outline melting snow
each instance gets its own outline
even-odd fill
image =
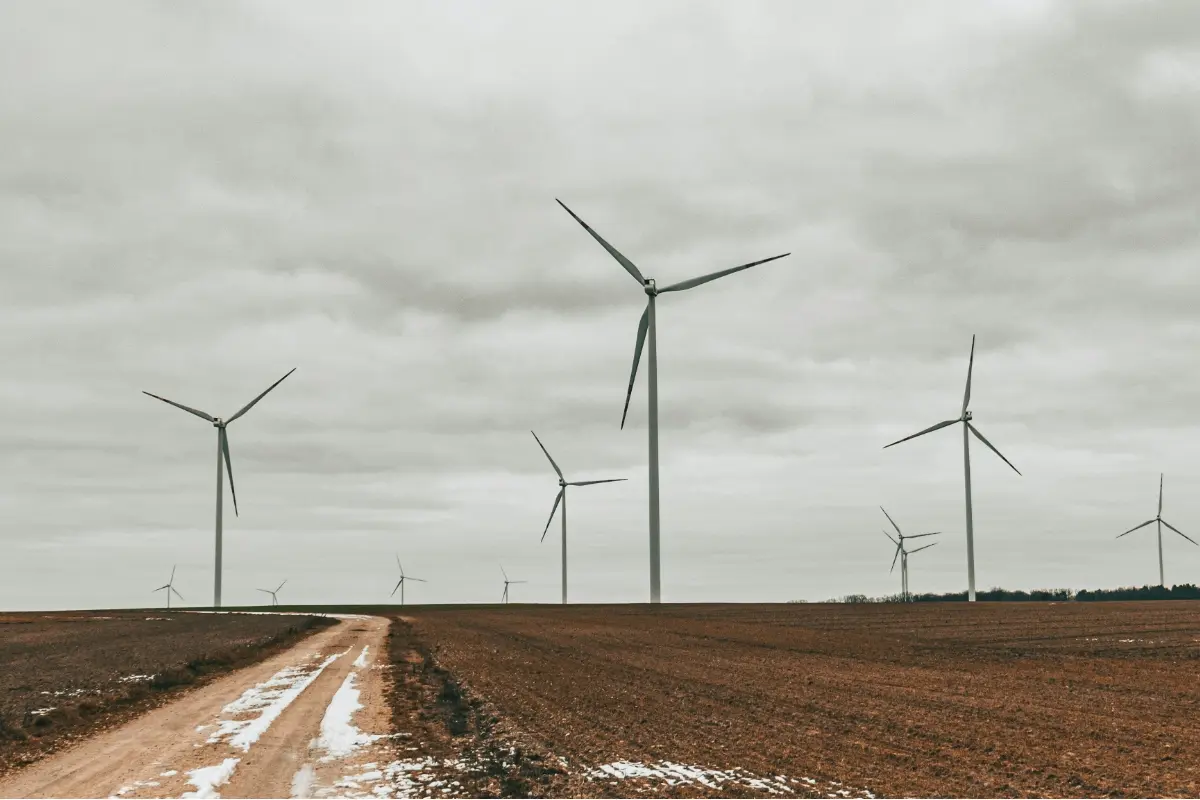
[[[306,763],[297,771],[293,777],[291,787],[291,798],[308,798],[312,796],[312,789],[315,779],[315,773],[312,765]]]
[[[364,645],[363,649],[359,656],[353,663],[353,667],[363,667],[367,665],[367,654],[369,649],[369,645]]]
[[[171,777],[177,774],[177,770],[170,770],[160,773],[160,777]]]
[[[46,707],[48,708],[35,709],[30,712],[34,716],[42,716],[56,709],[56,707]]]
[[[188,783],[197,787],[197,791],[184,793],[182,798],[220,798],[216,788],[228,782],[240,758],[227,758],[221,764],[189,771],[188,774],[189,778]]]
[[[157,781],[135,781],[133,784],[122,787],[113,794],[108,797],[113,798],[119,798],[132,791],[145,787],[155,787],[161,784]]]
[[[322,720],[318,739],[312,743],[314,747],[322,748],[328,752],[321,760],[330,761],[336,758],[344,758],[360,747],[385,737],[379,734],[366,734],[358,730],[352,723],[354,713],[363,707],[358,701],[360,690],[354,687],[356,673],[350,672],[331,700]]]
[[[207,743],[215,743],[225,739],[232,746],[246,751],[270,726],[283,710],[315,680],[328,665],[345,653],[335,653],[326,658],[316,669],[306,673],[299,668],[286,668],[277,673],[268,681],[246,690],[238,699],[229,704],[222,710],[223,714],[242,714],[262,709],[258,717],[246,720],[219,720],[217,730],[209,736]]]
[[[647,764],[641,762],[617,761],[595,767],[585,772],[583,776],[589,780],[600,779],[652,779],[666,782],[670,786],[685,784],[699,784],[711,789],[719,789],[727,783],[773,794],[793,794],[793,790],[788,784],[787,776],[762,777],[740,768],[721,770],[706,767],[663,761]],[[875,797],[870,791],[840,789],[835,792],[842,797],[850,797],[852,790],[858,796],[869,798]],[[801,779],[812,787],[818,782],[808,777]],[[842,784],[830,781],[830,788]],[[794,783],[798,783],[797,779],[789,779]]]
[[[138,682],[151,680],[157,676],[156,674],[147,675],[137,674],[126,676],[118,679],[120,683]]]

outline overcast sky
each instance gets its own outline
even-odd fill
[[[626,273],[554,202],[560,198],[661,285],[789,250],[792,256],[658,302],[664,601],[779,601],[899,591],[880,503],[907,532],[941,530],[940,545],[911,559],[913,591],[966,589],[962,440],[956,427],[884,451],[882,445],[959,413],[972,333],[978,335],[972,405],[978,427],[1025,475],[1021,478],[976,442],[972,449],[978,588],[1105,587],[1158,582],[1153,527],[1116,541],[1114,535],[1154,515],[1160,470],[1166,473],[1164,519],[1200,539],[1200,464],[1195,460],[1200,382],[1200,4],[1180,2],[616,2],[359,2],[349,11],[317,3],[14,2],[0,9],[0,608],[145,606],[178,562],[177,587],[190,602],[211,603],[216,433],[209,424],[140,394],[143,389],[227,417],[293,366],[298,371],[228,430],[241,517],[226,502],[224,602],[249,604],[286,577],[285,602],[384,602],[396,580],[395,551],[416,577],[408,602],[495,602],[504,561],[516,601],[559,601],[557,526],[538,543],[558,485],[529,431],[534,428],[572,480],[628,476],[629,482],[572,490],[569,520],[572,600],[643,603],[649,596],[645,363],[624,430],[618,429],[643,294]],[[1200,582],[1200,548],[1166,533],[1166,582]]]

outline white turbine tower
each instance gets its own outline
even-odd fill
[[[238,512],[230,459],[226,427],[247,412],[268,393],[297,369],[295,367],[227,420],[212,416],[206,413],[148,392],[142,391],[147,395],[162,401],[210,422],[217,430],[217,475],[215,540],[214,608],[221,607],[222,563],[223,484],[222,458],[229,476],[230,488],[236,516]]]
[[[509,579],[508,578],[506,573],[501,565],[500,567],[502,571],[504,582],[504,586],[501,603],[506,604],[509,602],[509,588],[510,584],[522,584],[528,582],[523,580],[514,581]]]
[[[173,582],[176,569],[176,565],[173,565],[170,578],[167,584],[156,589],[152,592],[166,591],[167,603],[167,608],[170,609],[171,594],[173,593],[181,600],[185,599],[174,589]]]
[[[1160,585],[1165,588],[1162,543],[1162,526],[1164,525],[1196,546],[1198,543],[1161,518],[1163,498],[1163,474],[1160,472],[1160,489],[1157,516],[1115,537],[1120,538],[1153,523],[1157,522],[1158,557],[1160,574]]]
[[[901,559],[902,595],[903,602],[910,602],[911,598],[908,579],[908,556],[938,544],[936,542],[920,547],[909,552],[904,545],[905,539],[918,538],[937,535],[941,532],[934,532],[910,535],[904,535],[898,526],[882,506],[880,506],[883,512],[896,531],[898,539],[894,538],[885,530],[883,531],[890,541],[897,546],[896,552],[889,573],[895,570],[897,558]]]
[[[660,531],[658,413],[658,390],[655,299],[659,294],[693,288],[730,274],[785,257],[791,253],[786,253],[658,288],[654,279],[646,278],[632,262],[614,248],[563,203],[558,199],[559,204],[637,281],[648,298],[647,305],[639,323],[632,367],[621,424],[623,429],[643,347],[648,337],[648,418],[650,595],[650,603],[659,603],[661,598],[660,567]]]
[[[260,589],[256,590],[271,595],[271,606],[278,606],[277,594],[283,587],[286,584],[287,580],[286,578],[277,588],[276,590]]]
[[[1016,472],[1022,474],[971,424],[972,414],[968,409],[970,397],[975,338],[973,334],[966,387],[960,417],[938,423],[924,430],[885,446],[884,449],[934,431],[960,422],[964,424],[963,431],[964,465],[966,509],[966,524],[969,601],[976,601],[973,540],[973,526],[969,440],[968,433],[973,434]]]
[[[394,596],[398,589],[401,593],[401,605],[405,604],[404,595],[404,583],[407,581],[427,582],[425,580],[404,574],[402,565],[396,553],[396,562],[398,566],[400,574],[399,580],[390,596]]]
[[[567,604],[567,513],[566,492],[568,486],[583,486],[624,481],[628,479],[608,479],[570,482],[566,481],[563,473],[535,433],[531,432],[557,474],[559,480],[560,490],[556,497],[552,510],[545,527],[541,541],[545,539],[548,529],[561,501],[562,509],[561,519],[562,535],[562,603]]]

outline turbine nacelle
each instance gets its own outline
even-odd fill
[[[214,418],[212,423],[215,428],[226,428],[226,423],[223,419],[219,418]]]
[[[973,419],[973,415],[971,411],[968,410],[963,412],[962,417],[962,421],[969,422]]]
[[[648,296],[653,297],[657,295],[658,293],[654,279],[646,278],[643,283],[643,289]]]

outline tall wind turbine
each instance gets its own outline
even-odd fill
[[[963,423],[963,433],[967,549],[969,601],[976,601],[973,541],[973,525],[969,444],[968,432],[975,436],[1020,475],[1019,470],[992,445],[972,424],[972,414],[968,409],[970,399],[975,339],[973,334],[967,380],[961,412],[959,418],[940,422],[924,430],[885,446],[884,449],[959,422]]]
[[[918,548],[909,552],[904,545],[905,539],[918,538],[937,535],[941,532],[936,532],[908,535],[904,535],[898,526],[882,506],[880,506],[883,512],[896,531],[898,539],[894,538],[885,530],[883,532],[897,547],[890,571],[894,571],[897,559],[900,558],[902,583],[902,597],[904,602],[910,602],[911,595],[909,591],[908,576],[908,556],[937,544],[936,542]]]
[[[508,578],[506,573],[501,565],[500,567],[504,578],[504,586],[501,603],[506,604],[509,602],[509,584],[522,584],[528,582],[523,580],[513,581]]]
[[[173,585],[173,581],[176,569],[176,565],[173,565],[170,579],[166,585],[157,588],[152,592],[166,591],[167,603],[167,608],[170,609],[171,594],[173,593],[181,600],[185,600],[175,589]]]
[[[1160,489],[1157,516],[1115,537],[1120,538],[1148,525],[1157,522],[1158,557],[1160,573],[1160,585],[1165,587],[1163,561],[1162,538],[1162,529],[1164,525],[1196,546],[1198,543],[1161,518],[1163,497],[1163,473],[1160,473]]]
[[[230,488],[236,515],[238,514],[235,490],[230,459],[226,427],[247,412],[268,393],[294,372],[295,367],[227,420],[212,416],[204,412],[181,404],[148,392],[142,391],[147,395],[162,401],[210,422],[217,430],[217,486],[216,497],[215,544],[214,607],[221,607],[222,563],[223,484],[222,458],[229,476]]]
[[[410,580],[420,582],[426,582],[426,580],[406,575],[403,570],[402,566],[397,553],[396,560],[400,574],[399,580],[391,594],[394,598],[397,588],[401,593],[401,605],[404,605],[404,585],[405,581]]]
[[[258,589],[256,590],[271,595],[272,600],[271,605],[276,606],[278,605],[277,594],[287,582],[286,578],[277,588],[276,590]]]
[[[655,299],[661,293],[687,290],[739,271],[791,255],[786,253],[658,288],[654,279],[646,278],[632,262],[614,248],[561,201],[556,201],[638,282],[649,299],[639,323],[632,367],[621,424],[623,429],[642,351],[648,335],[649,344],[648,359],[648,439],[649,461],[649,531],[651,603],[660,603],[660,530],[658,416],[658,390]]]
[[[568,486],[583,486],[613,482],[620,482],[628,479],[610,479],[570,482],[566,481],[563,473],[535,433],[531,432],[557,474],[559,480],[560,490],[556,497],[552,510],[545,527],[541,541],[544,541],[546,534],[560,503],[562,504],[561,524],[562,528],[562,603],[567,604],[567,515],[566,492]]]

